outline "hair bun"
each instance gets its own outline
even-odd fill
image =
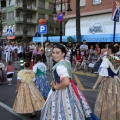
[[[120,46],[118,44],[114,44],[114,47]]]

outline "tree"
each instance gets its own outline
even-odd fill
[[[22,0],[23,4],[23,42],[27,42],[27,0]]]
[[[77,42],[81,43],[81,36],[80,23],[80,0],[76,0],[76,34]]]

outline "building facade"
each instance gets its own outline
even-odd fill
[[[80,12],[81,16],[80,21],[81,34],[83,35],[82,40],[85,39],[89,42],[108,42],[112,42],[113,31],[114,27],[114,21],[112,21],[112,0],[81,0],[80,5]],[[65,26],[65,35],[67,36],[76,35],[76,2],[71,0],[71,7],[73,11],[70,12],[66,14],[64,18],[69,19]],[[116,42],[119,41],[120,41],[120,22],[117,22],[116,25]]]
[[[45,2],[42,1],[44,0],[27,0],[27,20],[28,32],[27,30],[28,37],[30,40],[34,36],[37,31],[38,27],[38,23],[39,19],[45,19],[48,27],[48,34],[54,34],[54,29],[55,27],[53,18],[52,14],[53,8],[53,4],[52,0],[48,0]],[[23,5],[22,0],[0,0],[2,1],[6,1],[6,6],[4,7],[1,3],[2,18],[2,39],[6,39],[8,35],[7,34],[12,31],[14,38],[17,39],[21,40],[22,39],[23,31]],[[8,29],[11,30],[11,31],[7,31]],[[11,37],[10,39],[12,39]]]

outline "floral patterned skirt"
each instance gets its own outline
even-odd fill
[[[38,90],[33,82],[29,84],[27,84],[23,82],[22,82],[19,87],[19,88],[16,98],[14,102],[13,109],[15,112],[23,114],[28,113],[32,113],[36,111],[41,110],[45,102],[44,98],[42,96]]]
[[[47,98],[48,94],[50,90],[50,86],[47,78],[46,75],[42,75],[40,76],[36,76],[36,85],[40,92],[44,98]]]
[[[91,111],[91,110],[83,94],[80,90],[78,90],[80,97],[80,101],[78,98],[73,89],[71,85],[70,85],[64,89],[60,90],[57,90],[53,92],[52,89],[50,92],[48,96],[48,98],[41,112],[41,115],[40,120],[98,120]]]
[[[120,79],[116,78],[118,79],[114,79],[110,77],[106,78],[108,79],[103,80],[100,86],[100,88],[98,96],[95,107],[95,111],[94,109],[96,115],[98,116],[100,120],[120,120]]]

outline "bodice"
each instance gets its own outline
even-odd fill
[[[118,72],[117,74],[112,71],[110,67],[108,69],[108,76],[112,76],[110,77],[114,78],[114,76],[118,76]]]

